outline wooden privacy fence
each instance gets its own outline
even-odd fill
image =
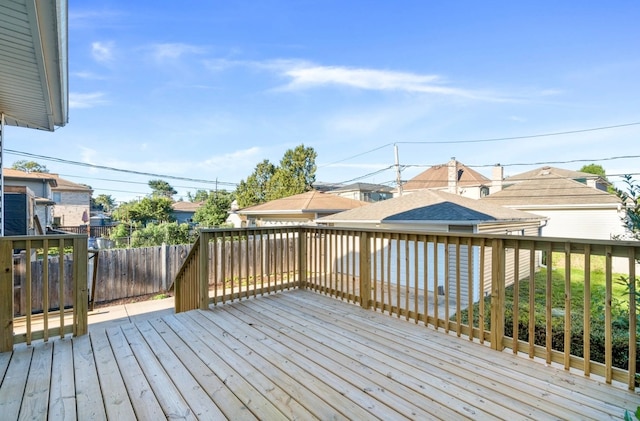
[[[89,261],[89,287],[91,302],[102,302],[166,291],[191,249],[191,245],[165,245],[161,246],[131,249],[116,249],[100,250]],[[32,314],[42,312],[45,308],[43,290],[47,286],[47,302],[48,310],[56,310],[70,306],[73,301],[73,255],[68,253],[62,255],[63,271],[60,271],[61,256],[50,256],[46,263],[48,270],[44,272],[45,260],[28,257],[25,250],[14,256],[14,294],[13,307],[15,316],[25,316],[30,309]],[[92,284],[93,267],[97,263],[95,290]],[[29,284],[31,289],[31,303],[27,305],[27,290]],[[27,260],[29,261],[31,282],[27,283]],[[64,282],[60,286],[60,272],[64,277]],[[45,273],[49,282],[44,282]],[[59,301],[62,293],[63,301]]]
[[[97,257],[98,266],[95,289],[92,293],[95,302],[111,301],[118,299],[162,292],[167,290],[171,285],[176,274],[186,259],[192,245],[164,245],[162,246],[125,249],[111,249],[99,250]]]

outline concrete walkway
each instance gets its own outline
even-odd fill
[[[89,312],[88,316],[89,332],[120,325],[124,323],[134,323],[139,321],[161,317],[170,314],[174,314],[174,298],[170,297],[164,299],[150,300],[99,308]]]

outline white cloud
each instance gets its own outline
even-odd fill
[[[176,60],[187,54],[202,54],[206,51],[201,47],[180,43],[164,43],[162,44],[155,44],[150,47],[152,57],[157,61]]]
[[[83,72],[74,72],[73,71],[72,76],[88,80],[104,80],[107,78],[106,77],[90,72]]]
[[[114,46],[114,42],[94,42],[91,44],[92,48],[92,55],[95,60],[101,63],[107,63],[112,61],[114,56],[113,54]]]
[[[441,75],[416,73],[342,66],[324,66],[302,60],[287,60],[249,61],[217,59],[206,61],[206,66],[213,71],[225,70],[237,66],[250,67],[269,71],[289,80],[287,84],[276,89],[278,90],[291,91],[303,90],[327,86],[340,86],[373,91],[391,91],[424,94],[434,94],[453,97],[491,101],[511,101],[507,97],[490,92],[474,90],[451,86]]]
[[[81,108],[92,108],[96,106],[104,104],[108,102],[104,99],[104,93],[100,92],[86,93],[79,93],[69,92],[69,107],[78,109]]]
[[[247,149],[224,154],[211,157],[203,162],[201,166],[209,167],[211,166],[219,168],[233,168],[253,163],[260,154],[262,149],[258,147],[252,147]]]

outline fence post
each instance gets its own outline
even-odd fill
[[[307,233],[305,228],[299,226],[298,231],[298,289],[306,289],[307,279]]]
[[[88,242],[86,236],[73,239],[73,302],[73,315],[74,323],[73,330],[74,336],[78,336],[85,335],[88,331]]]
[[[168,245],[163,242],[161,246],[160,252],[161,258],[161,286],[163,291],[167,291],[168,279]]]
[[[199,266],[198,270],[199,272],[199,283],[197,286],[199,289],[199,308],[206,311],[209,307],[209,245],[211,234],[202,230],[200,233]]]
[[[1,240],[0,243],[0,352],[7,352],[13,350],[13,300],[14,296],[13,287],[13,254],[12,241],[6,240]]]
[[[361,232],[359,238],[359,276],[360,282],[359,286],[360,306],[366,309],[370,309],[372,301],[371,294],[372,289],[371,286],[371,255],[370,238],[368,232]]]
[[[505,304],[505,272],[504,243],[502,239],[492,239],[492,268],[491,291],[491,348],[500,351],[504,349],[503,343],[505,323],[504,324]]]

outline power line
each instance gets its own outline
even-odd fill
[[[576,130],[559,132],[520,136],[497,138],[492,138],[469,140],[439,141],[409,141],[395,142],[399,144],[442,144],[475,143],[497,142],[501,141],[526,139],[535,138],[565,135],[595,131],[612,129],[638,125],[640,125],[640,122],[633,122],[624,124]]]
[[[199,183],[225,185],[235,187],[237,183],[212,180],[199,179],[184,177],[174,176],[163,174],[159,174],[123,169],[112,167],[86,163],[41,155],[8,149],[5,149],[6,152],[16,155],[25,157],[41,159],[49,161],[73,165],[107,170],[132,174],[149,176],[153,177],[195,182]]]
[[[318,167],[321,168],[346,161],[358,157],[365,155],[395,144],[454,144],[477,143],[497,142],[511,140],[528,139],[554,136],[558,136],[596,131],[613,129],[626,127],[640,125],[640,122],[632,122],[623,124],[575,130],[567,131],[518,136],[497,138],[488,138],[464,140],[440,140],[418,141],[405,141],[391,142],[339,160],[328,163]]]
[[[500,164],[499,165],[503,167],[518,166],[535,166],[539,165],[562,164],[585,162],[592,162],[607,161],[623,159],[635,159],[640,158],[640,155],[625,155],[623,156],[618,156],[603,158],[582,159],[578,159],[561,161],[550,161],[526,163],[522,163]],[[412,167],[430,167],[434,166],[443,165],[443,164],[430,165],[426,164],[407,164],[402,166],[405,168]],[[492,167],[498,164],[481,164],[476,165],[470,164],[465,164],[466,167],[480,168],[487,167]]]

